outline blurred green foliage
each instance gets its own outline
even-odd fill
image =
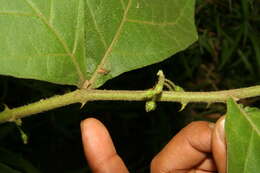
[[[24,119],[22,129],[30,137],[27,145],[23,144],[19,130],[13,123],[0,124],[0,169],[7,170],[11,173],[41,173],[45,172],[82,173],[89,172],[82,150],[79,125],[80,121],[88,117],[95,117],[102,121],[109,129],[119,153],[126,163],[131,172],[149,172],[149,165],[152,158],[183,126],[191,121],[200,119],[214,121],[219,115],[213,113],[225,113],[225,105],[215,104],[210,106],[199,104],[190,104],[183,112],[178,112],[181,104],[173,103],[158,103],[156,111],[147,114],[144,109],[144,103],[136,102],[129,103],[125,102],[93,102],[88,104],[81,110],[79,105],[73,105],[40,114]],[[109,89],[147,89],[152,87],[156,80],[156,74],[159,69],[163,70],[167,78],[182,86],[185,90],[200,91],[218,90],[236,88],[260,84],[260,1],[256,0],[197,0],[196,20],[199,36],[199,40],[188,49],[176,55],[161,63],[141,69],[126,73],[106,83],[102,88]],[[58,94],[63,94],[76,88],[69,86],[62,86],[38,81],[17,79],[0,75],[0,103],[13,107],[22,105]],[[246,105],[259,105],[259,98],[243,100]],[[213,112],[211,116],[206,115]]]

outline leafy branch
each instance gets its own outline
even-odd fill
[[[35,114],[53,109],[72,104],[77,103],[83,104],[89,101],[100,101],[104,100],[111,101],[147,101],[148,105],[151,100],[154,106],[156,101],[165,102],[179,102],[185,104],[192,102],[203,102],[208,103],[225,102],[231,97],[238,100],[251,97],[260,96],[260,85],[245,88],[226,90],[221,91],[201,92],[189,92],[183,91],[181,92],[177,90],[173,91],[162,91],[162,81],[164,81],[164,77],[159,73],[159,80],[156,86],[151,90],[140,91],[128,90],[108,90],[86,89],[78,89],[72,92],[67,93],[63,95],[54,96],[50,98],[41,100],[37,102],[16,108],[10,109],[6,106],[5,110],[0,113],[0,123],[14,121],[18,119],[26,117]],[[146,111],[152,110],[155,108],[150,108],[146,106]]]

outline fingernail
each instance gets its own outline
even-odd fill
[[[209,128],[214,129],[215,127],[215,123],[211,123],[211,122],[208,124]]]
[[[221,142],[225,143],[225,117],[222,117],[219,121],[218,119],[217,126],[217,134],[219,138],[221,141]]]

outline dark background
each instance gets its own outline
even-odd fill
[[[158,103],[157,109],[153,112],[147,114],[144,109],[144,102],[93,102],[87,104],[83,109],[77,104],[39,114],[23,119],[22,129],[29,137],[29,143],[24,145],[17,127],[12,123],[0,124],[0,172],[9,173],[54,173],[58,172],[67,173],[81,173],[90,172],[83,154],[79,126],[80,121],[88,117],[95,117],[102,121],[108,128],[112,136],[118,151],[130,170],[138,173],[149,172],[149,164],[154,155],[183,127],[190,122],[196,120],[205,120],[214,121],[220,116],[216,113],[225,113],[225,104],[214,104],[209,107],[204,104],[190,104],[183,112],[178,112],[181,106],[177,103]],[[141,90],[153,87],[156,80],[156,74],[159,69],[163,70],[167,78],[189,91],[204,91],[219,90],[245,87],[260,84],[260,1],[256,0],[197,0],[196,9],[196,23],[200,39],[186,50],[175,55],[164,62],[126,73],[106,83],[102,88],[109,89],[118,89]],[[0,76],[0,103],[8,105],[10,107],[16,107],[76,89],[70,86],[62,86],[39,81]],[[244,105],[259,106],[260,100],[258,97],[241,101]]]

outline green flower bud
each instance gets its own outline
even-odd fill
[[[156,108],[156,102],[152,100],[148,101],[147,100],[145,107],[146,112],[154,111]]]

